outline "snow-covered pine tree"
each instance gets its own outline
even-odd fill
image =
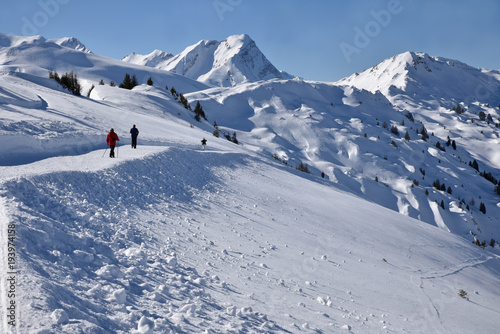
[[[185,95],[181,94],[179,96],[179,103],[181,103],[184,107],[184,108],[188,109],[188,100],[183,96]]]
[[[127,73],[126,73],[122,83],[119,86],[119,88],[129,89],[133,89],[132,82],[130,75]]]
[[[135,73],[132,77],[131,81],[132,85],[131,89],[139,84],[138,83]]]
[[[424,125],[423,124],[420,132],[420,133],[422,136],[422,140],[426,141],[429,137],[429,136],[426,129]]]
[[[392,133],[397,136],[399,136],[399,132],[397,127],[396,125],[392,125],[391,127],[391,131],[390,129],[391,133]]]
[[[479,207],[479,211],[480,211],[484,214],[486,214],[486,210],[485,205],[483,202],[481,202]]]
[[[231,138],[231,141],[236,144],[237,144],[239,143],[236,137],[236,132],[233,132],[233,134]]]

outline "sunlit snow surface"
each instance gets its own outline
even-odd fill
[[[8,224],[15,224],[16,297],[9,297],[8,272],[3,269],[0,297],[1,333],[444,333],[495,333],[499,324],[500,287],[498,249],[473,246],[471,231],[482,241],[498,235],[498,211],[492,185],[466,164],[475,157],[483,168],[497,173],[499,165],[493,149],[497,130],[483,122],[466,123],[473,113],[458,116],[451,110],[411,107],[421,100],[358,89],[356,85],[316,83],[294,80],[276,80],[238,85],[232,88],[212,88],[178,75],[63,48],[40,38],[1,37],[0,42],[0,132],[2,143],[0,150],[0,253],[3,268],[8,264]],[[48,78],[48,71],[57,69],[60,74],[73,69],[80,76],[84,97],[74,97]],[[200,99],[210,122],[199,122],[166,91],[165,84],[185,94],[191,103]],[[142,85],[130,91],[108,86],[111,79],[119,83],[126,72],[154,80],[154,87]],[[112,126],[121,138],[115,160],[107,157],[105,135]],[[212,136],[214,119],[226,133],[237,132],[240,145]],[[443,145],[447,134],[457,135],[458,151],[446,147],[446,153],[433,147],[438,137]],[[437,136],[424,143],[415,132],[421,121]],[[129,132],[133,123],[140,129],[138,149],[130,149]],[[453,195],[431,189],[436,177],[453,187]],[[6,309],[14,299],[16,307],[16,326],[9,325]],[[458,198],[477,199],[471,211],[458,208]],[[477,102],[469,110],[497,112],[494,108]],[[311,174],[300,172],[293,167],[300,162],[309,163]],[[478,212],[479,201],[486,202],[487,215]],[[397,123],[401,134],[398,138],[389,131]],[[414,113],[415,123],[404,117],[405,110]],[[402,138],[405,130],[411,131],[409,143]],[[445,211],[438,205],[442,199],[449,205]],[[199,141],[209,139],[204,151]],[[466,291],[468,299],[459,296],[460,289]],[[96,84],[89,97],[85,97],[92,84]],[[459,101],[449,99],[450,108]],[[270,157],[274,154],[288,165]],[[418,178],[420,186],[410,186]],[[399,103],[409,104],[404,111]]]

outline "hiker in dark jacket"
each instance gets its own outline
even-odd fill
[[[130,131],[132,142],[132,148],[136,149],[137,143],[137,139],[139,132],[138,128],[137,130],[135,123]]]

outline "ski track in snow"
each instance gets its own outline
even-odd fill
[[[420,282],[419,287],[421,290],[424,299],[420,301],[424,307],[428,320],[432,320],[425,323],[425,330],[433,332],[446,332],[446,326],[441,317],[440,310],[457,301],[453,291],[449,287],[442,293],[443,297],[436,301],[430,294],[426,292],[425,285],[434,286],[439,280],[448,280],[455,284],[459,283],[456,277],[460,272],[477,267],[491,261],[497,262],[499,257],[497,256],[485,256],[484,258],[472,259],[452,268],[450,268],[446,271],[437,272],[431,275],[420,277]],[[493,315],[496,314],[496,316],[500,315],[500,311],[492,308],[481,305],[477,305],[482,308]],[[435,313],[434,317],[429,313]]]

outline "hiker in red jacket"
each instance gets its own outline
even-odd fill
[[[115,145],[116,147],[116,142],[120,140],[112,127],[111,129],[107,136],[106,141],[110,148],[110,158],[114,158],[115,157],[114,153]]]

